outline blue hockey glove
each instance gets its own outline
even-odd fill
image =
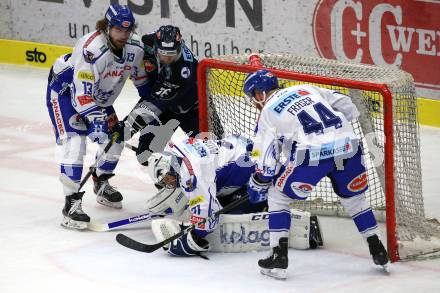
[[[173,241],[169,246],[168,253],[175,256],[199,256],[201,252],[209,251],[209,242],[203,238],[199,237],[194,230]]]
[[[257,174],[253,174],[250,179],[248,185],[247,190],[249,197],[249,201],[254,204],[267,200],[267,196],[268,190],[272,183],[271,181],[263,181],[259,178]]]
[[[109,133],[108,128],[107,115],[104,113],[100,111],[96,111],[89,113],[86,117],[88,124],[87,135],[93,142],[104,143],[107,139],[108,141]]]

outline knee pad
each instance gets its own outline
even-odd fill
[[[361,212],[370,208],[369,204],[366,200],[364,195],[363,193],[358,195],[357,195],[347,198],[340,197],[340,199],[341,203],[350,217],[352,217],[357,214]]]

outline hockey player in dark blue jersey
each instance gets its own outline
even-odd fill
[[[140,163],[145,165],[151,153],[161,151],[178,125],[185,131],[195,135],[199,130],[198,113],[197,80],[196,75],[198,62],[194,55],[185,45],[178,27],[168,25],[160,27],[157,31],[147,34],[142,37],[145,52],[144,59],[149,84],[152,92],[143,96],[124,121],[117,126],[118,131],[127,139],[136,132],[141,131],[137,153],[137,157]]]

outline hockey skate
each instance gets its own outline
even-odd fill
[[[388,254],[382,243],[377,235],[373,235],[369,237],[368,236],[367,241],[369,246],[369,250],[375,264],[381,266],[387,273],[388,271],[388,265],[389,259]]]
[[[121,202],[123,198],[120,192],[116,190],[113,186],[110,185],[108,181],[114,174],[103,174],[98,177],[94,172],[92,176],[94,183],[94,192],[97,196],[97,202],[103,205],[114,208],[121,209],[123,204]]]
[[[267,258],[258,260],[258,264],[262,270],[260,271],[263,275],[267,275],[276,279],[283,280],[287,278],[288,256],[288,238],[284,237],[279,239],[279,245],[276,247],[274,247],[272,253]]]
[[[65,200],[65,205],[62,211],[64,217],[61,225],[67,228],[80,230],[87,229],[87,225],[90,221],[90,217],[82,210],[82,198],[85,192],[78,192],[66,197]]]
[[[309,245],[311,249],[315,249],[319,246],[323,246],[323,238],[321,232],[320,225],[317,216],[310,216],[310,228]]]

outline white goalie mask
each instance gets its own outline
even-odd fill
[[[148,200],[147,207],[150,212],[157,214],[170,214],[179,215],[183,212],[188,200],[179,186],[178,178],[178,174],[175,170],[176,166],[172,167],[173,157],[174,156],[160,153],[153,153],[148,160],[148,164],[149,174],[152,175],[155,186],[160,190],[157,194]]]
[[[164,187],[174,187],[178,185],[178,177],[177,172],[174,171],[171,164],[172,160],[172,156],[160,153],[153,153],[148,159],[148,168],[147,172],[153,179],[153,181],[157,188],[160,189]],[[176,183],[172,184],[173,179],[169,177],[172,176],[175,178],[174,182]]]

